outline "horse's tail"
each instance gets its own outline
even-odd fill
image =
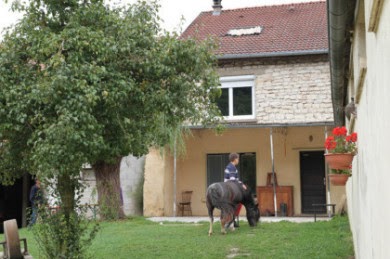
[[[221,194],[216,185],[217,184],[213,184],[209,186],[207,190],[207,202],[213,207],[219,208],[221,196]]]

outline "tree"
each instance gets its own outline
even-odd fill
[[[216,122],[221,114],[214,101],[220,94],[218,87],[218,77],[215,70],[216,58],[212,53],[215,43],[211,40],[198,42],[194,39],[180,40],[178,35],[160,32],[157,2],[141,1],[123,8],[106,6],[102,0],[31,0],[27,5],[14,2],[14,9],[26,12],[22,20],[6,33],[0,48],[0,137],[3,142],[0,153],[1,161],[0,170],[8,173],[1,180],[12,181],[21,169],[36,173],[47,178],[56,179],[64,213],[67,218],[74,212],[78,176],[83,164],[90,163],[95,170],[98,183],[99,205],[111,209],[103,217],[120,217],[123,213],[120,208],[120,192],[119,165],[121,157],[131,154],[138,156],[146,154],[151,146],[163,146],[170,142],[171,131],[181,126],[184,122],[192,124],[207,124]]]

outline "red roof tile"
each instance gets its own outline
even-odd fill
[[[182,38],[195,37],[202,40],[208,36],[218,36],[220,43],[220,47],[216,53],[220,55],[241,54],[249,54],[312,51],[328,49],[327,17],[326,2],[315,2],[256,7],[227,10],[223,9],[220,15],[213,15],[213,11],[207,12],[202,12],[182,34]],[[262,30],[260,34],[253,35],[233,36],[227,35],[229,30],[233,29],[242,28],[254,27],[261,26]]]

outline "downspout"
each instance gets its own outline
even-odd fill
[[[177,165],[177,136],[176,134],[174,138],[173,153],[174,153],[173,156],[174,161],[173,162],[173,217],[176,217],[177,215],[177,210],[176,212],[177,204]]]
[[[274,163],[274,157],[273,140],[273,128],[270,128],[270,143],[271,155],[272,169],[272,173],[273,191],[273,195],[274,207],[275,215],[273,216],[277,217],[277,212],[278,214],[277,208],[278,208],[277,204],[276,187],[276,181]]]
[[[329,52],[331,79],[331,90],[334,113],[334,119],[335,125],[342,126],[345,122],[344,111],[346,92],[348,81],[347,75],[349,62],[350,48],[350,30],[353,20],[353,13],[355,8],[356,0],[327,0],[328,18],[328,30]]]
[[[327,196],[327,204],[331,204],[333,202],[331,202],[330,185],[329,172],[329,168],[326,162],[325,165],[325,170],[326,180]],[[325,126],[324,131],[325,141],[328,137],[328,130],[327,126]],[[332,213],[331,207],[327,207],[328,211],[328,216],[331,217]],[[327,150],[325,150],[325,153],[327,153]]]

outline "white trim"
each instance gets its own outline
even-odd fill
[[[254,81],[255,77],[254,75],[242,75],[238,76],[229,76],[221,77],[220,80],[221,83],[227,82],[244,81]]]
[[[229,115],[224,117],[225,121],[240,120],[250,120],[256,118],[255,103],[255,75],[243,75],[241,76],[231,76],[221,77],[220,80],[221,84],[220,88],[224,89],[228,89],[228,111]],[[233,88],[238,88],[240,87],[251,87],[252,102],[251,107],[252,105],[252,115],[233,115]]]

